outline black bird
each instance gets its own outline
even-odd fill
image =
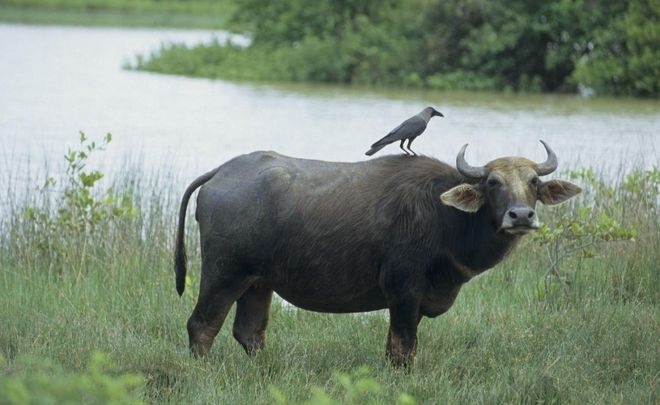
[[[413,155],[417,155],[410,147],[412,142],[415,138],[423,133],[431,117],[436,116],[444,117],[444,115],[432,107],[427,107],[416,115],[406,120],[387,134],[387,135],[373,144],[370,149],[365,154],[369,157],[384,147],[396,141],[401,141],[400,147],[408,156],[410,151]],[[408,151],[404,147],[404,143],[407,138],[408,140]]]

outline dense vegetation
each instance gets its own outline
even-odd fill
[[[376,85],[399,85],[440,89],[457,89],[574,92],[582,85],[599,93],[657,97],[660,92],[660,34],[658,27],[660,4],[657,0],[555,0],[543,2],[524,0],[405,0],[317,1],[283,0],[275,2],[267,0],[245,0],[236,3],[232,27],[250,34],[253,40],[251,47],[243,48],[216,43],[189,48],[175,45],[167,46],[147,60],[141,58],[135,66],[140,69],[195,76],[256,80],[312,81]]]
[[[658,349],[660,276],[656,266],[660,259],[660,173],[657,169],[622,172],[616,181],[603,181],[594,170],[575,170],[564,174],[583,186],[586,191],[571,202],[539,213],[548,226],[522,244],[505,263],[468,283],[448,314],[420,323],[418,360],[409,371],[390,369],[383,356],[387,322],[385,311],[367,315],[332,315],[300,311],[274,303],[266,350],[250,360],[231,336],[231,327],[223,328],[208,359],[195,359],[188,356],[185,323],[195,301],[199,278],[198,237],[192,217],[187,234],[190,259],[189,287],[181,300],[173,289],[172,248],[178,199],[186,181],[172,181],[172,173],[150,172],[132,164],[112,181],[93,168],[94,156],[109,145],[111,138],[95,143],[81,135],[81,145],[68,151],[62,175],[31,181],[40,188],[15,186],[2,193],[0,223],[0,325],[0,403],[93,402],[140,403],[295,403],[312,398],[313,403],[415,403],[659,403],[660,356]],[[9,180],[20,174],[4,168]],[[110,357],[115,366],[111,367],[99,351]]]
[[[76,0],[0,0],[0,21],[4,22],[104,26],[143,27],[213,28],[221,28],[225,26],[228,18],[232,13],[234,0]]]
[[[236,79],[280,81],[305,81],[419,87],[444,90],[492,90],[574,92],[581,88],[591,88],[600,94],[608,94],[657,97],[660,91],[660,34],[658,27],[660,4],[657,0],[554,0],[543,2],[524,0],[381,0],[340,1],[260,0],[0,0],[0,21],[42,23],[205,28],[226,28],[246,33],[253,38],[252,45],[246,49],[216,43],[190,48],[170,44],[148,59],[140,58],[134,67],[165,73]]]

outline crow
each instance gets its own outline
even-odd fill
[[[444,115],[432,107],[427,107],[416,115],[406,120],[387,134],[387,135],[373,144],[370,149],[365,154],[370,156],[389,144],[401,140],[400,147],[407,155],[410,155],[409,150],[414,156],[418,155],[410,148],[412,142],[415,138],[423,133],[431,117],[436,116],[444,117]],[[404,147],[404,143],[407,138],[408,140],[408,151]]]

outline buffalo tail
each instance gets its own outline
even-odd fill
[[[184,192],[180,206],[174,260],[174,269],[176,281],[176,290],[181,297],[185,289],[186,267],[185,236],[185,227],[186,213],[189,200],[194,191],[213,177],[218,170],[217,168],[200,176],[192,182]]]

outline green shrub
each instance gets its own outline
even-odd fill
[[[573,74],[575,80],[593,88],[598,92],[615,94],[657,97],[660,92],[660,31],[657,26],[660,15],[660,8],[657,3],[650,0],[635,0],[629,2],[626,12],[612,16],[612,19],[595,31],[592,45],[594,50],[581,57]]]
[[[143,404],[140,393],[141,388],[145,382],[142,376],[130,373],[124,374],[116,373],[116,369],[107,356],[101,353],[93,353],[86,370],[79,372],[66,372],[62,367],[44,359],[26,358],[20,358],[9,367],[0,354],[0,366],[2,370],[0,377],[0,404],[63,404],[86,403],[111,404]]]
[[[329,388],[315,386],[311,388],[311,396],[299,404],[312,405],[354,405],[369,404],[373,405],[386,403],[390,402],[383,398],[383,388],[379,382],[370,375],[372,374],[367,367],[362,367],[350,374],[337,372],[333,373],[333,385]],[[272,396],[276,403],[280,405],[288,405],[293,403],[281,390],[273,386],[269,387]],[[417,403],[413,397],[406,393],[400,393],[397,397],[396,404],[401,405],[414,405]]]
[[[137,210],[132,201],[131,195],[126,193],[118,195],[111,187],[100,193],[96,193],[97,182],[103,178],[103,174],[97,170],[85,171],[88,161],[92,155],[105,149],[113,138],[109,132],[99,145],[94,141],[89,142],[85,134],[80,131],[80,149],[69,149],[64,157],[67,164],[65,176],[61,181],[63,187],[59,190],[53,190],[58,184],[58,180],[53,177],[47,179],[40,192],[45,194],[60,193],[56,197],[56,211],[52,211],[41,207],[28,207],[25,211],[26,217],[31,221],[42,231],[47,233],[60,232],[88,233],[93,232],[95,228],[116,218],[133,217],[137,215]]]
[[[627,273],[626,279],[635,278],[641,267],[645,267],[633,252],[653,249],[652,244],[657,243],[660,188],[660,171],[655,167],[649,170],[634,170],[623,177],[618,184],[612,185],[600,179],[592,168],[568,171],[565,175],[584,184],[584,190],[579,199],[547,211],[548,220],[531,238],[543,251],[547,268],[543,289],[537,291],[537,297],[547,297],[562,290],[552,282],[558,282],[566,287],[571,284],[584,268],[592,266],[599,260],[616,261],[617,252],[621,252],[620,256],[629,258],[628,262],[622,264],[622,277]],[[640,275],[634,285],[646,285],[644,289],[650,288],[651,282],[644,282],[642,277],[647,275]],[[634,293],[639,294],[641,290],[633,286]]]
[[[250,34],[253,43],[243,50],[213,45],[194,47],[171,46],[135,64],[135,68],[167,73],[234,79],[332,82],[366,85],[398,85],[445,90],[510,90],[530,92],[553,91],[577,91],[579,85],[593,87],[599,93],[657,97],[659,93],[660,59],[658,52],[657,8],[650,0],[618,1],[571,1],[553,0],[540,5],[524,0],[471,1],[451,0],[440,2],[422,0],[349,2],[324,0],[312,3],[290,0],[274,2],[266,0],[236,1],[232,27]]]
[[[139,213],[131,193],[127,190],[116,192],[112,186],[99,190],[99,182],[105,176],[99,170],[89,169],[88,164],[93,155],[105,149],[113,139],[109,132],[100,143],[90,141],[84,133],[80,132],[80,147],[76,149],[69,149],[65,155],[66,168],[62,178],[48,177],[44,183],[37,191],[37,195],[22,211],[23,219],[12,230],[14,238],[19,245],[28,246],[33,256],[46,257],[52,270],[61,271],[60,263],[70,262],[70,258],[75,257],[80,273],[90,253],[89,246],[99,244],[90,242],[96,240],[101,241],[105,239],[108,233],[120,223],[137,217]]]

